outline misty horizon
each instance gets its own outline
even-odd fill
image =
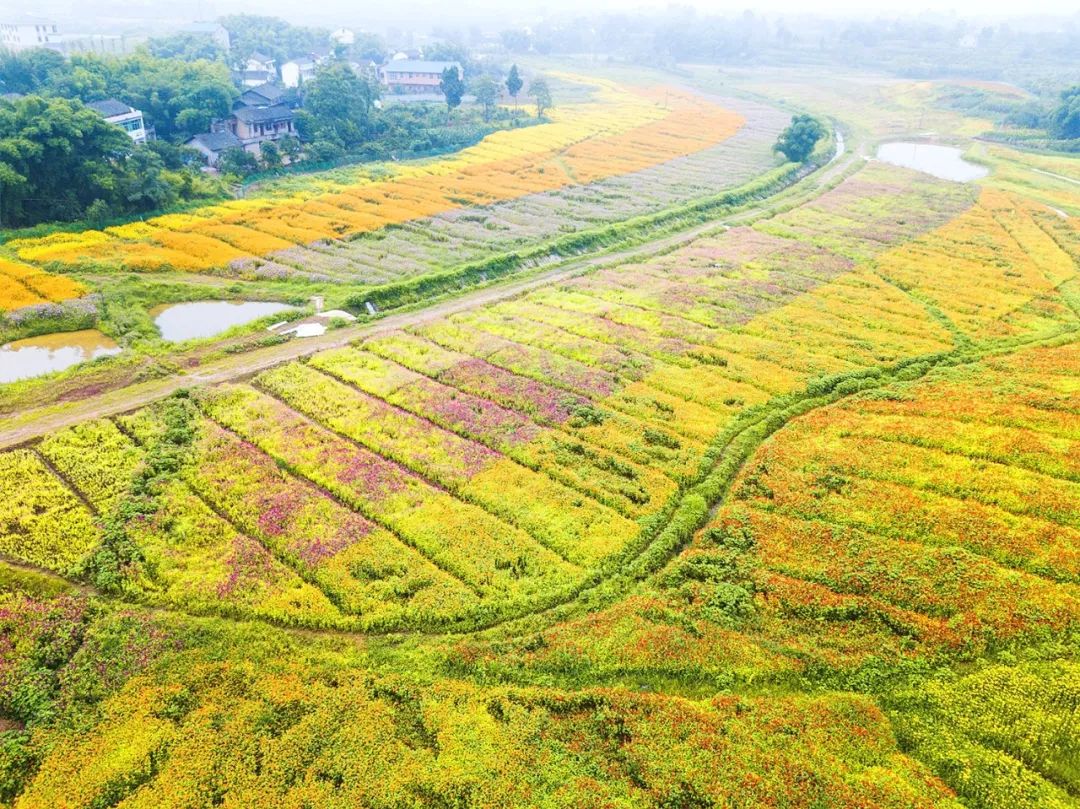
[[[767,0],[752,7],[742,3],[692,2],[688,3],[638,2],[631,4],[602,0],[584,4],[567,0],[548,0],[515,4],[509,13],[501,2],[473,3],[450,14],[440,3],[417,0],[395,5],[391,11],[384,7],[358,8],[348,3],[323,3],[299,12],[295,4],[274,0],[257,5],[226,0],[199,0],[185,6],[182,14],[171,4],[147,2],[139,4],[112,2],[75,3],[68,0],[47,0],[34,6],[33,12],[16,5],[0,5],[0,19],[46,18],[73,33],[108,33],[121,34],[160,33],[196,20],[213,20],[223,16],[242,13],[277,16],[293,24],[329,27],[343,26],[383,34],[392,28],[426,35],[439,28],[478,28],[489,31],[533,26],[542,23],[557,24],[594,17],[639,16],[686,16],[731,18],[749,14],[768,20],[807,20],[837,24],[881,20],[916,21],[977,26],[1010,23],[1051,29],[1058,23],[1070,28],[1080,24],[1080,8],[1070,0],[1041,0],[1018,7],[1002,0],[954,2],[944,5],[914,7],[899,2],[867,3],[839,0],[807,10],[804,5],[790,0]]]

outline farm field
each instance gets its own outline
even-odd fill
[[[624,219],[643,209],[609,204],[650,186],[665,188],[668,199],[683,200],[716,192],[703,181],[702,171],[717,173],[727,186],[756,175],[761,163],[776,164],[768,150],[783,122],[777,111],[750,103],[748,111],[756,117],[753,134],[731,149],[718,151],[714,147],[739,132],[747,117],[693,93],[672,88],[636,87],[572,76],[563,77],[569,84],[584,82],[592,93],[580,103],[553,110],[550,123],[497,133],[453,156],[380,169],[344,169],[269,186],[253,197],[97,231],[12,240],[8,246],[21,261],[71,270],[216,272],[254,278],[280,279],[299,274],[302,280],[379,284],[391,278],[428,271],[465,246],[465,260],[482,248],[477,236],[487,238],[512,225],[521,227],[510,244],[518,245],[548,235],[551,206],[568,205],[557,224],[590,222],[575,215],[603,203],[605,221]],[[380,261],[389,254],[398,255],[398,239],[368,255],[363,239],[354,249],[348,238],[381,232],[389,226],[404,226],[407,245],[402,258],[426,256],[419,265]],[[431,220],[431,214],[482,207],[539,195],[539,199],[473,220]],[[668,164],[656,177],[647,173],[628,184],[590,188],[606,178],[639,173],[661,163]],[[669,164],[672,159],[706,152],[692,168]],[[553,192],[571,187],[589,189],[582,194],[568,191],[548,199]],[[745,150],[754,155],[748,162],[738,159]],[[737,164],[731,183],[724,172]]]
[[[11,311],[41,304],[55,303],[82,296],[86,290],[80,283],[64,276],[47,273],[37,268],[17,262],[0,259],[0,311]]]
[[[1080,799],[1076,717],[1080,678],[1080,225],[1069,214],[1080,193],[1050,179],[1058,203],[996,173],[969,185],[859,158],[817,196],[643,258],[593,268],[505,298],[382,331],[221,383],[200,385],[106,418],[88,419],[0,454],[0,794],[0,806],[500,806],[1075,807]],[[578,164],[537,147],[537,167],[558,159],[594,182],[439,210],[377,238],[297,241],[275,253],[246,248],[225,275],[312,269],[331,284],[378,283],[432,272],[450,252],[463,261],[553,235],[553,209],[576,222],[618,221],[709,192],[701,177],[713,171],[739,184],[767,171],[767,147],[785,121],[762,102],[743,100],[747,123],[728,132],[732,112],[717,113],[719,142],[643,155],[630,172],[603,173],[586,147]],[[619,125],[667,133],[710,101],[687,94],[658,109],[605,84],[626,108],[606,128],[614,166],[625,159]],[[299,225],[297,189],[283,182],[259,213]],[[151,231],[104,237],[93,250],[107,251],[159,242]],[[915,83],[889,98],[897,110],[917,110],[929,88]],[[905,127],[881,111],[860,124],[878,138]],[[329,175],[318,197],[345,197],[355,175]],[[240,227],[220,216],[173,232]],[[834,104],[835,86],[806,90],[813,103]],[[835,109],[840,120],[869,101],[855,96]],[[449,186],[469,173],[459,165],[436,180]],[[226,265],[189,267],[212,278]]]

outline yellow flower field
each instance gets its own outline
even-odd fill
[[[44,272],[34,267],[0,258],[0,311],[8,311],[36,304],[61,301],[81,296],[86,291],[82,285],[68,278]]]
[[[464,206],[483,204],[595,181],[653,166],[709,147],[733,135],[744,123],[743,118],[695,95],[680,90],[628,88],[611,82],[563,75],[562,79],[592,84],[595,100],[551,111],[551,123],[494,133],[473,147],[444,158],[394,167],[391,178],[375,180],[362,168],[329,178],[312,178],[310,184],[285,196],[234,200],[185,214],[164,216],[119,227],[14,241],[10,244],[24,261],[70,265],[100,264],[116,270],[176,269],[202,271],[218,268],[239,257],[260,256],[297,245],[369,231]]]

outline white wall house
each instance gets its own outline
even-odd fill
[[[86,105],[100,114],[107,122],[123,129],[136,144],[142,144],[146,142],[147,136],[142,112],[116,99],[109,99],[101,101],[91,102]]]
[[[60,37],[57,25],[49,20],[27,17],[12,20],[8,22],[0,22],[0,49],[5,49],[14,52],[31,48],[44,47],[51,43],[59,41]]]
[[[283,63],[281,67],[281,76],[282,84],[287,88],[296,88],[315,77],[316,61],[310,58],[295,58]]]
[[[249,56],[245,62],[244,67],[245,71],[256,71],[275,72],[275,60],[270,56],[256,51]]]

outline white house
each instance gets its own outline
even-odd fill
[[[257,51],[251,54],[244,63],[244,69],[247,71],[262,71],[271,73],[275,72],[275,61],[272,57]]]
[[[281,77],[283,85],[287,88],[296,88],[314,77],[317,63],[312,57],[297,57],[283,63],[281,67]]]
[[[42,18],[27,16],[18,16],[7,22],[0,22],[0,49],[5,49],[13,52],[32,48],[43,47],[59,41],[60,37],[57,25],[53,22]]]
[[[108,99],[88,103],[87,106],[97,112],[109,123],[124,129],[135,144],[142,144],[146,142],[147,136],[142,112],[116,99]]]

